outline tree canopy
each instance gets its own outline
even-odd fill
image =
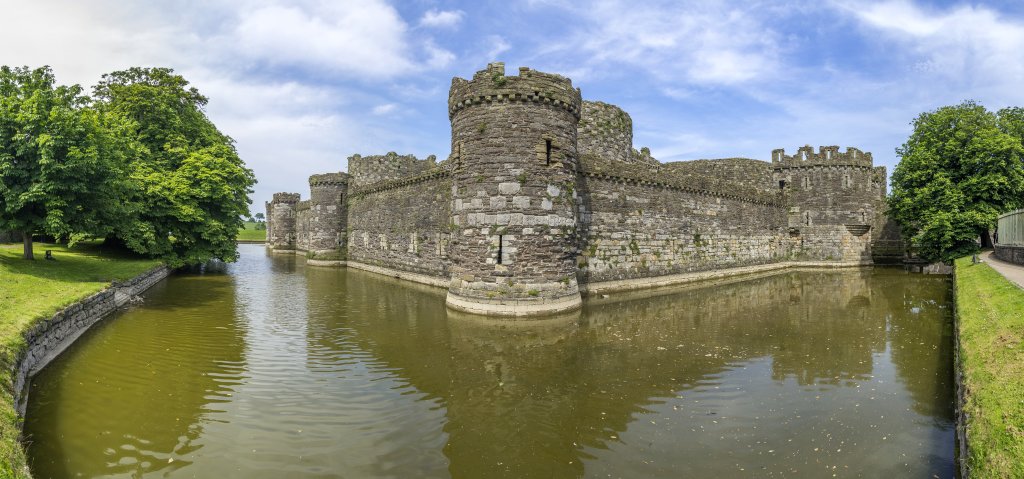
[[[120,194],[126,189],[123,178],[124,158],[118,137],[120,124],[89,107],[89,100],[78,86],[56,86],[54,75],[48,67],[33,69],[2,66],[0,70],[0,230],[13,230],[22,233],[25,246],[24,258],[33,259],[31,238],[34,233],[45,233],[60,237],[75,237],[82,234],[104,235],[110,231],[110,225],[121,213]]]
[[[104,75],[89,99],[79,86],[56,86],[51,70],[1,67],[0,80],[0,230],[13,229],[25,233],[26,257],[31,259],[31,234],[37,232],[73,239],[83,235],[99,236],[118,242],[139,253],[157,257],[172,266],[199,263],[214,258],[232,262],[237,256],[235,237],[249,211],[249,195],[256,180],[237,153],[232,139],[219,131],[202,110],[208,101],[188,81],[168,68],[133,68]]]
[[[948,261],[978,251],[978,237],[986,237],[1000,213],[1021,206],[1024,193],[1024,149],[1021,140],[1024,129],[1024,109],[1010,108],[993,113],[971,100],[955,106],[948,106],[920,114],[913,122],[914,130],[906,142],[895,151],[902,158],[892,174],[892,193],[888,200],[890,216],[900,224],[906,237],[916,245],[920,256],[929,261]]]
[[[181,76],[166,68],[133,68],[105,75],[93,92],[100,110],[117,116],[130,125],[134,140],[129,157],[129,174],[132,186],[125,198],[131,212],[115,225],[114,236],[121,240],[132,250],[157,256],[172,265],[193,264],[214,258],[230,261],[236,260],[235,237],[249,211],[249,195],[255,182],[253,172],[246,167],[238,155],[232,139],[220,132],[202,111],[207,100]]]

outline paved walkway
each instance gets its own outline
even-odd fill
[[[1019,265],[1003,261],[995,257],[991,251],[982,253],[982,260],[1012,282],[1016,283],[1020,287],[1024,288],[1024,265]]]

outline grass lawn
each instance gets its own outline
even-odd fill
[[[266,241],[266,229],[256,229],[257,223],[251,222],[246,222],[243,228],[239,230],[237,240],[250,241]]]
[[[158,261],[107,252],[97,245],[82,245],[70,250],[62,246],[35,243],[34,250],[37,260],[29,261],[21,259],[23,245],[19,244],[0,244],[0,364],[0,460],[0,477],[19,477],[25,466],[25,456],[19,440],[20,422],[13,405],[13,378],[11,369],[15,360],[25,347],[22,332],[37,321],[51,316],[62,308],[103,289],[114,280],[126,280],[158,265]],[[56,261],[43,260],[46,249],[52,250]]]
[[[960,346],[960,356],[965,394],[964,407],[970,455],[968,461],[972,478],[995,478],[1024,477],[1024,290],[1009,281],[986,264],[972,264],[968,257],[956,260],[956,297]]]

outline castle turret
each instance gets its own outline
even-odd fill
[[[772,151],[772,163],[775,180],[786,194],[789,207],[789,225],[790,237],[797,241],[797,255],[803,259],[823,261],[871,262],[871,237],[869,233],[875,220],[879,194],[878,176],[873,166],[872,154],[855,148],[847,148],[846,152],[840,152],[838,146],[822,146],[817,153],[809,146],[803,146],[792,156],[787,156],[782,148]]]
[[[449,96],[449,112],[452,128],[452,156],[458,162],[453,189],[451,264],[452,277],[447,302],[454,309],[493,315],[531,315],[578,308],[582,301],[576,277],[577,223],[576,201],[577,128],[581,110],[581,92],[565,77],[520,68],[518,76],[505,76],[504,63],[493,63],[469,80],[454,77]]]
[[[309,179],[310,191],[310,204],[308,234],[308,249],[313,259],[321,259],[340,260],[344,259],[346,246],[345,242],[347,217],[344,205],[349,176],[343,173],[329,173],[325,174],[312,175]]]
[[[268,235],[267,244],[273,251],[294,251],[296,246],[296,206],[299,202],[300,195],[296,193],[275,193],[267,208]]]

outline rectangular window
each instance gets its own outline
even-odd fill
[[[545,140],[546,144],[546,165],[550,166],[551,162],[552,146],[552,142],[550,139],[546,139],[548,140]]]
[[[778,182],[780,190],[784,190],[785,188],[785,184],[786,184],[785,180],[781,180]]]
[[[502,264],[503,260],[503,235],[498,235],[498,240],[497,263],[498,264]]]

